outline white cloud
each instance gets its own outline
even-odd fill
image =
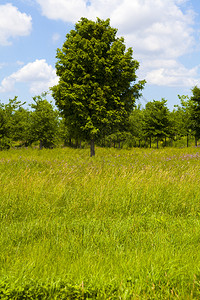
[[[166,55],[167,50],[169,55],[173,57],[181,55],[187,52],[193,44],[192,29],[194,14],[190,9],[184,13],[181,9],[181,4],[185,3],[185,0],[91,0],[89,6],[87,0],[36,0],[40,5],[42,10],[42,14],[51,19],[59,20],[58,19],[68,22],[76,22],[83,16],[87,17],[91,19],[96,19],[96,17],[105,18],[109,17],[111,20],[111,24],[119,29],[119,34],[125,36],[127,43],[135,49],[135,51],[143,54],[150,53],[156,56],[158,55]]]
[[[57,20],[60,19],[67,22],[73,22],[77,20],[82,16],[86,14],[87,14],[87,1],[81,0],[75,0],[71,1],[67,0],[37,0],[41,7],[43,15],[51,19]]]
[[[32,27],[32,18],[26,14],[25,13],[21,13],[16,7],[9,3],[4,5],[0,5],[0,45],[10,45],[11,43],[10,38],[13,38],[19,36],[26,36],[30,34]]]
[[[112,23],[119,28],[119,33],[125,36],[127,43],[134,48],[134,50],[142,56],[150,55],[155,57],[160,56],[169,58],[170,57],[177,57],[186,53],[192,48],[194,41],[192,33],[193,17],[192,11],[190,11],[183,13],[179,6],[177,6],[175,0],[124,0],[119,7],[115,10],[111,16]]]
[[[193,34],[194,18],[195,14],[189,6],[189,1],[185,0],[90,0],[89,6],[87,0],[36,0],[39,4],[42,10],[42,14],[48,18],[56,20],[60,19],[66,22],[76,22],[83,16],[93,20],[99,17],[104,19],[109,17],[111,20],[111,25],[118,28],[118,36],[125,36],[125,41],[127,45],[133,47],[135,58],[141,62],[142,68],[140,72],[142,78],[146,78],[150,83],[168,85],[188,85],[197,81],[198,73],[198,67],[190,70],[178,63],[178,58],[192,51],[195,44],[195,39]]]
[[[30,90],[31,94],[39,94],[47,90],[52,86],[58,83],[58,77],[57,77],[55,69],[50,65],[48,65],[45,59],[40,59],[42,60],[37,60],[34,62],[29,63],[18,70],[18,71],[3,79],[0,86],[0,92],[9,92],[14,90],[16,84],[19,83],[24,83],[28,85]]]
[[[145,68],[142,67],[142,71],[146,74],[145,78],[149,84],[161,86],[182,87],[190,88],[195,85],[199,85],[200,83],[200,77],[198,72],[200,67],[200,66],[196,66],[196,67],[190,69],[186,68],[183,64],[180,63],[175,60],[155,60],[153,61],[145,64]],[[155,64],[153,69],[151,64]]]
[[[96,19],[96,17],[105,18],[109,17],[116,8],[121,2],[121,0],[89,0],[91,1],[85,0],[36,0],[39,5],[40,5],[43,15],[50,19],[57,20],[61,20],[65,22],[76,22],[82,17],[87,17],[91,19]]]

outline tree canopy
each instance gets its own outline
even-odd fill
[[[146,81],[137,81],[136,71],[139,67],[139,62],[133,59],[133,52],[132,48],[126,48],[123,38],[116,37],[117,29],[111,27],[109,18],[106,21],[99,19],[95,22],[82,17],[81,20],[75,25],[75,29],[68,34],[62,48],[57,50],[57,59],[56,68],[59,79],[59,83],[52,88],[52,94],[55,100],[57,106],[65,118],[70,131],[82,138],[91,142],[91,156],[95,155],[94,146],[94,142],[99,138],[120,130],[124,130],[125,127],[136,100],[139,96]]]
[[[190,100],[191,118],[191,127],[192,129],[195,133],[196,140],[200,138],[200,87],[199,89],[196,85],[192,90],[193,95],[192,95]]]
[[[31,108],[33,109],[30,120],[31,124],[31,135],[32,141],[36,141],[39,140],[40,142],[40,148],[46,147],[45,148],[51,147],[54,144],[55,140],[56,133],[58,125],[58,112],[54,110],[52,104],[50,103],[45,99],[46,93],[45,93],[40,96],[37,96],[33,97],[33,99],[35,103],[31,104]]]
[[[153,100],[152,102],[148,102],[146,105],[145,114],[144,126],[147,137],[151,138],[156,136],[157,140],[157,148],[158,146],[158,140],[161,138],[166,137],[169,133],[170,124],[169,115],[169,111],[166,105],[167,101],[163,99],[160,101]]]

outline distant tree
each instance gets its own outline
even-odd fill
[[[137,105],[131,113],[129,120],[129,132],[131,133],[132,137],[132,139],[136,139],[134,140],[139,142],[138,146],[140,146],[141,142],[141,141],[145,139],[144,126],[144,109],[141,108],[141,105]]]
[[[42,147],[48,148],[53,146],[55,142],[57,136],[58,122],[58,112],[53,108],[52,104],[45,99],[46,95],[46,93],[45,93],[40,96],[37,96],[33,97],[34,103],[30,105],[33,110],[30,117],[31,124],[31,142],[35,141],[39,141],[40,143],[40,149],[44,148]]]
[[[57,133],[59,140],[63,142],[64,146],[68,145],[69,143],[70,136],[69,133],[68,127],[66,125],[65,119],[61,117],[59,120],[58,125],[58,131]]]
[[[120,131],[116,132],[110,135],[106,136],[107,142],[108,140],[110,145],[113,144],[114,148],[118,147],[120,149],[122,147],[122,143],[126,141],[129,137],[130,139],[130,133],[127,131]]]
[[[191,101],[189,97],[184,95],[180,96],[179,94],[178,97],[180,100],[180,105],[174,105],[175,109],[170,113],[171,124],[171,128],[170,133],[171,138],[181,139],[179,138],[186,136],[187,138],[187,148],[189,145],[189,137],[192,133],[191,113]]]
[[[193,95],[191,96],[190,101],[191,119],[191,128],[194,132],[195,136],[195,143],[197,146],[197,142],[200,137],[200,87],[199,89],[196,85],[192,90]]]
[[[66,119],[62,117],[61,117],[59,121],[58,132],[58,136],[60,140],[64,142],[64,146],[68,146],[72,147],[81,148],[81,139],[80,139],[78,134],[76,134],[76,132],[71,131],[71,128],[69,128],[66,122]],[[75,144],[74,142],[75,140]]]
[[[59,109],[62,113],[66,120],[69,131],[74,133],[78,137],[90,141],[90,155],[95,156],[95,142],[99,139],[120,130],[123,131],[134,105],[135,101],[139,96],[140,92],[144,85],[145,81],[136,82],[137,77],[135,73],[140,64],[132,58],[133,52],[131,48],[126,49],[123,38],[116,38],[117,29],[111,27],[109,19],[105,21],[99,19],[95,22],[82,17],[81,20],[75,25],[75,29],[68,34],[62,48],[57,50],[57,59],[56,68],[60,83],[52,88],[52,94]]]
[[[167,100],[163,99],[160,101],[153,100],[152,102],[148,102],[146,105],[144,115],[144,128],[145,134],[150,140],[150,148],[151,146],[151,140],[152,138],[156,138],[157,142],[157,149],[158,147],[158,141],[163,138],[167,137],[169,133],[170,127],[169,109],[167,107]]]
[[[4,104],[0,103],[0,150],[6,149],[10,148],[10,140],[9,123],[10,121],[8,119],[6,115],[5,110]]]
[[[6,104],[0,103],[0,148],[1,150],[5,149],[9,149],[11,147],[13,140],[15,140],[16,129],[15,126],[15,116],[16,110],[20,109],[23,104],[19,101],[18,102],[17,96],[12,99],[9,99],[9,100],[8,104]]]
[[[21,106],[17,109],[16,109],[13,115],[12,130],[12,140],[14,141],[18,141],[20,146],[28,146],[30,145],[31,135],[31,129],[30,125],[31,113],[28,109],[26,109]]]

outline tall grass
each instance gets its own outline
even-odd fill
[[[87,298],[109,299],[200,299],[200,191],[199,187],[200,175],[200,152],[199,148],[154,150],[148,149],[119,150],[115,149],[97,149],[97,157],[89,158],[88,150],[67,149],[41,150],[43,151],[28,149],[0,152],[0,295],[6,295],[6,289],[13,292],[17,288],[46,286],[46,293],[40,298],[55,299]],[[64,298],[58,293],[71,285],[73,291]],[[21,299],[18,289],[14,297]],[[82,291],[77,297],[78,291]]]

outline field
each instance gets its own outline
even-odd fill
[[[96,157],[90,158],[88,149],[77,150],[68,148],[48,150],[26,149],[4,151],[0,152],[0,299],[200,299],[200,148],[191,147],[183,149],[140,149],[122,150],[97,148]]]

